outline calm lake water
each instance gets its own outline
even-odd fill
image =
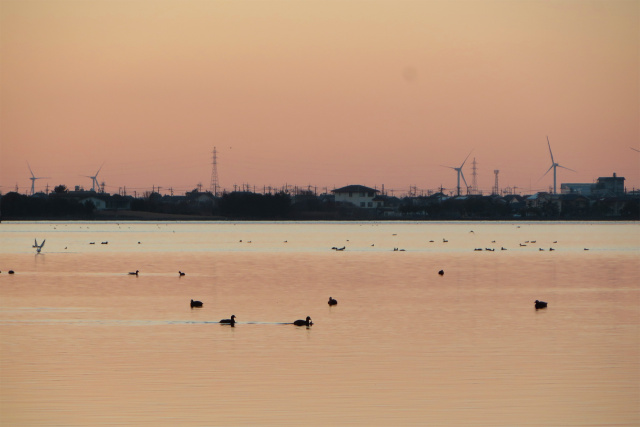
[[[449,426],[640,426],[640,226],[636,223],[434,223],[394,222],[372,223],[158,223],[4,222],[0,229],[0,426],[61,426],[114,425],[184,426],[418,425]],[[315,322],[310,328],[285,324],[308,316]],[[47,239],[41,255],[34,253],[33,241]],[[217,322],[233,314],[237,316],[235,328]],[[548,301],[548,309],[535,310],[534,300]],[[190,308],[191,298],[205,302],[203,308]],[[337,306],[327,306],[329,295],[339,300]]]

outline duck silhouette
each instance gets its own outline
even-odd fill
[[[197,301],[191,300],[190,306],[192,307],[190,308],[198,307],[202,307],[203,305],[204,304],[200,301]]]
[[[230,319],[223,319],[218,323],[224,324],[228,324],[232,326],[234,326],[236,322],[235,320],[236,316],[234,315],[232,315]]]
[[[328,303],[330,306],[337,305],[337,300],[336,300],[331,297],[330,297],[328,301]]]
[[[185,273],[181,271],[179,271],[179,276],[185,276],[186,273]]]
[[[299,326],[309,326],[313,325],[313,322],[312,322],[310,317],[308,316],[307,315],[306,320],[297,320],[293,322],[294,325]]]
[[[443,274],[444,276],[444,271],[442,270],[441,270],[437,273],[442,276]]]
[[[535,308],[538,309],[547,308],[547,302],[536,300],[535,303]]]
[[[138,276],[139,270],[134,271],[136,272],[130,272],[127,274],[132,275]]]

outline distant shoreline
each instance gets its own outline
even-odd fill
[[[9,217],[1,218],[0,222],[35,221],[72,221],[95,222],[140,221],[174,221],[197,222],[217,221],[224,222],[253,222],[257,221],[264,222],[315,222],[319,221],[328,222],[399,222],[408,221],[431,222],[512,222],[516,223],[543,222],[640,222],[639,218],[610,217],[560,218],[529,218],[525,217],[517,218],[507,217],[495,218],[413,218],[409,217],[379,218],[333,218],[321,217],[315,218],[311,217],[299,218],[236,218],[217,216],[191,215],[147,212],[143,211],[130,211],[108,212],[102,211],[89,218],[80,216],[56,217]]]

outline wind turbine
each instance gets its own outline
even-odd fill
[[[94,191],[95,193],[95,189],[96,185],[99,189],[100,187],[100,185],[97,179],[97,177],[101,169],[104,165],[104,163],[103,163],[98,170],[94,176],[84,176],[92,179],[92,187],[91,191]]]
[[[553,194],[557,194],[557,185],[556,187],[557,179],[557,173],[556,168],[559,167],[575,172],[577,172],[575,170],[565,167],[555,162],[553,156],[550,146],[550,144],[548,136],[547,137],[548,145],[552,162],[551,166],[550,167],[540,179],[542,179],[552,168],[553,170]]]
[[[35,193],[35,181],[38,179],[51,179],[48,177],[35,177],[35,176],[32,171],[28,162],[27,163],[28,167],[32,176],[30,179],[32,183],[31,184],[31,195],[34,195]]]
[[[467,155],[467,156],[463,162],[460,167],[442,166],[453,169],[457,171],[457,196],[460,196],[460,191],[461,189],[460,184],[460,180],[461,176],[463,181],[464,182],[466,187],[468,188],[468,184],[467,184],[463,174],[462,169],[468,158],[473,150]]]

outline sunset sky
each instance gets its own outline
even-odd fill
[[[517,192],[547,191],[553,183],[552,171],[540,179],[550,166],[548,135],[556,162],[577,172],[558,169],[558,192],[561,182],[593,183],[600,176],[625,176],[627,189],[640,188],[640,153],[629,147],[640,149],[640,2],[636,0],[382,1],[330,0],[258,1],[158,0],[0,0],[0,193],[30,191],[28,162],[37,177],[36,192],[59,185],[91,187],[90,177],[102,166],[98,179],[111,194],[126,186],[128,195],[158,186],[181,195],[201,184],[208,190],[211,178],[213,146],[217,148],[219,184],[224,188],[296,185],[330,189],[354,183],[405,193],[412,185],[424,191],[441,187],[455,191],[457,173],[440,165],[458,167],[472,150],[463,171],[471,186],[473,157],[477,162],[478,189],[489,193],[494,183],[494,169],[499,169],[500,187],[517,187]]]

